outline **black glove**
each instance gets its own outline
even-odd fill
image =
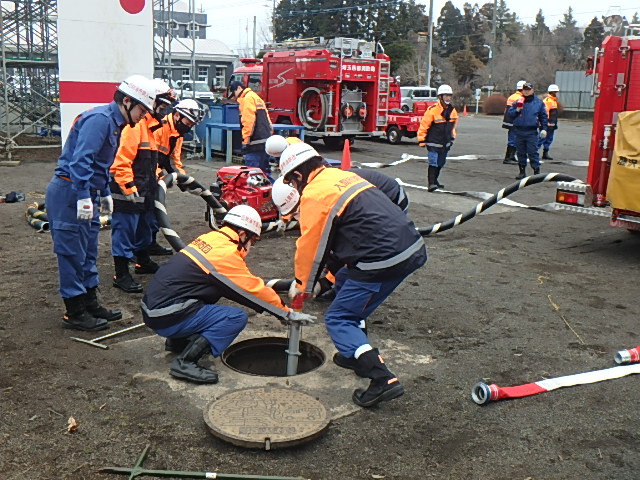
[[[244,155],[247,153],[248,153],[248,145],[246,144],[242,144],[241,149],[241,154]]]

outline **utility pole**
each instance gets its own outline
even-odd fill
[[[433,0],[430,0],[429,13],[428,33],[429,37],[428,41],[428,45],[427,66],[426,64],[427,72],[427,78],[426,85],[431,88],[431,66],[432,58],[433,36]]]
[[[276,4],[276,0],[273,0],[272,20],[272,44],[274,44],[275,46],[276,40],[276,29],[275,16]]]
[[[254,58],[257,56],[256,45],[256,26],[257,18],[255,15],[253,18],[253,56]]]

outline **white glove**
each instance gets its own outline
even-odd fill
[[[93,203],[91,198],[86,198],[77,200],[77,220],[91,221],[93,217]]]
[[[280,218],[277,222],[276,227],[276,231],[277,233],[281,233],[285,232],[287,225],[288,224],[281,219]]]
[[[314,324],[317,319],[317,316],[295,311],[296,310],[290,310],[287,315],[286,319],[290,322],[299,322],[303,324]]]
[[[303,293],[299,288],[297,283],[295,279],[294,279],[291,284],[288,292],[288,296],[290,300],[292,300],[298,295],[303,294]]]
[[[107,215],[109,215],[113,213],[113,200],[111,195],[101,197],[100,204],[100,214]]]
[[[547,131],[545,130],[541,130],[539,133],[539,138],[544,140],[547,136]]]
[[[136,198],[140,197],[139,196],[138,192],[136,191],[130,194],[126,195],[126,199],[134,203],[136,202]]]

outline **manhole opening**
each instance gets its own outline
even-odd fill
[[[286,376],[288,356],[286,352],[288,348],[288,339],[277,337],[266,337],[264,338],[254,338],[233,344],[224,351],[221,357],[223,363],[230,368],[241,373],[259,376],[275,376],[282,377]],[[297,374],[307,373],[321,366],[324,362],[326,357],[321,349],[305,341],[300,341],[299,350],[301,354],[298,358],[298,367]]]

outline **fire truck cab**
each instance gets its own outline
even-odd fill
[[[384,136],[387,123],[389,103],[390,59],[383,53],[375,53],[375,43],[351,38],[337,38],[327,41],[321,39],[298,40],[267,46],[267,51],[260,64],[253,59],[243,60],[244,66],[235,70],[231,80],[240,80],[251,86],[252,77],[255,83],[260,69],[262,73],[258,93],[266,103],[273,123],[303,125],[306,137],[321,138],[330,147],[341,147],[345,139],[352,139],[359,136]]]
[[[640,230],[640,207],[627,208],[625,204],[610,201],[613,197],[615,183],[616,197],[631,200],[631,205],[640,205],[640,191],[637,187],[640,175],[640,153],[622,156],[616,150],[616,128],[630,128],[618,122],[619,118],[628,117],[620,113],[640,110],[640,25],[628,26],[628,35],[606,37],[601,46],[589,60],[587,74],[593,75],[592,92],[595,97],[593,125],[586,183],[568,182],[558,182],[555,207],[557,209],[610,217],[612,226],[635,230]],[[612,176],[619,167],[627,167],[623,181],[612,182]],[[640,127],[637,132],[626,133],[626,137],[640,138]],[[631,129],[639,128],[632,124]]]

